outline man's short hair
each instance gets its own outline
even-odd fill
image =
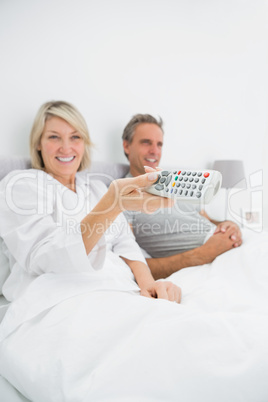
[[[162,131],[163,133],[163,121],[161,117],[159,117],[159,121],[151,115],[149,114],[135,114],[131,119],[125,127],[123,132],[122,139],[127,141],[131,144],[135,131],[136,127],[140,124],[145,123],[156,124]]]

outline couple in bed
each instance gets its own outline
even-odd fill
[[[5,293],[8,300],[13,300],[27,288],[35,276],[47,272],[76,272],[80,268],[68,262],[69,243],[75,244],[78,250],[76,259],[82,255],[87,259],[96,254],[105,232],[112,232],[110,226],[118,219],[123,219],[120,215],[123,210],[131,225],[139,244],[147,253],[147,261],[150,271],[128,229],[126,237],[131,243],[130,249],[135,258],[131,259],[127,252],[117,252],[120,263],[128,266],[133,274],[142,294],[152,297],[165,298],[172,301],[180,302],[180,290],[170,282],[155,282],[151,274],[157,279],[166,277],[184,267],[204,264],[212,261],[217,255],[241,244],[241,234],[237,225],[229,221],[217,222],[216,233],[203,244],[205,236],[213,228],[212,224],[216,223],[201,216],[192,208],[181,204],[180,208],[174,208],[170,199],[157,197],[140,190],[156,181],[157,177],[157,167],[160,161],[163,142],[162,120],[158,121],[149,115],[135,115],[124,129],[123,142],[124,151],[130,163],[130,171],[127,178],[113,181],[106,192],[101,183],[97,184],[98,190],[94,202],[89,203],[84,194],[84,187],[90,193],[95,191],[96,182],[89,183],[87,175],[83,173],[90,163],[90,152],[91,142],[85,120],[76,108],[65,102],[47,102],[40,107],[34,122],[30,139],[31,156],[33,171],[23,172],[16,179],[13,172],[3,181],[1,191],[1,236],[4,240],[12,265],[11,274],[5,285]],[[170,228],[173,221],[189,223],[180,226],[185,229],[171,233],[166,230],[168,219]],[[66,258],[67,264],[48,264],[44,257],[48,253],[58,261]],[[34,199],[39,201],[37,208],[29,208]],[[79,188],[82,187],[83,201],[79,200]],[[200,231],[190,230],[198,222]],[[4,194],[13,194],[9,203]],[[154,232],[156,221],[161,223],[158,230]],[[71,202],[67,209],[63,202]],[[58,198],[58,202],[53,202],[53,197]],[[46,266],[42,265],[41,260],[46,261]],[[78,221],[73,224],[74,215]],[[63,218],[64,212],[70,216]],[[143,221],[147,231],[143,230]],[[153,230],[148,234],[148,228]]]
[[[1,354],[0,372],[23,393],[32,400],[46,400],[47,387],[42,382],[43,375],[48,375],[46,369],[36,370],[36,361],[45,360],[52,354],[52,345],[57,345],[53,360],[54,364],[59,365],[48,380],[53,386],[54,376],[68,369],[78,355],[77,371],[84,352],[82,337],[85,342],[103,333],[99,321],[94,322],[94,313],[96,306],[90,305],[90,300],[102,308],[111,342],[113,337],[111,328],[113,324],[108,318],[112,316],[111,305],[118,311],[117,324],[127,325],[127,316],[136,312],[157,314],[168,309],[173,316],[175,305],[159,305],[160,299],[181,303],[181,289],[167,280],[156,281],[155,278],[166,277],[177,269],[187,266],[203,264],[213,260],[217,255],[241,244],[241,235],[237,226],[229,221],[218,224],[215,234],[202,247],[165,257],[147,258],[151,271],[121,211],[132,211],[132,223],[138,216],[142,219],[143,213],[152,214],[160,208],[170,212],[173,202],[169,199],[151,195],[141,190],[157,180],[156,167],[160,160],[163,137],[162,124],[145,115],[135,116],[125,129],[123,138],[124,150],[130,162],[130,177],[113,181],[108,189],[100,182],[95,180],[84,170],[89,166],[91,142],[86,124],[80,113],[69,103],[59,101],[43,104],[38,112],[33,125],[30,141],[32,165],[32,170],[11,172],[1,183],[0,192],[1,235],[10,262],[11,273],[3,287],[3,295],[12,302],[0,328]],[[80,329],[75,337],[78,343],[75,347],[66,343],[66,320],[70,319],[74,323],[83,314],[82,321],[85,327],[91,323],[90,327]],[[63,343],[69,355],[66,362],[61,361],[63,355],[57,356]],[[139,294],[159,301],[146,310],[148,305],[145,298],[136,299]],[[102,353],[97,360],[107,355],[101,346],[96,353]],[[87,356],[88,362],[94,361],[92,348]],[[103,292],[109,292],[109,302],[104,302]],[[127,311],[121,313],[122,305],[126,302]],[[13,363],[18,353],[19,357],[16,364],[17,374]],[[56,384],[55,391],[62,392]],[[142,320],[138,313],[137,323]]]

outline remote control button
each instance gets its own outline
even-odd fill
[[[172,187],[174,187],[176,183],[177,182],[173,182],[172,185]]]
[[[177,182],[176,185],[176,187],[180,187],[181,183],[180,185],[180,182]]]
[[[188,194],[188,190],[185,190],[185,196],[189,195]]]
[[[178,173],[179,176],[181,174],[181,170],[179,170]]]
[[[162,171],[161,174],[163,176],[168,176],[170,173],[170,171]]]
[[[199,190],[201,190],[203,189],[203,185],[199,185],[198,189],[199,187]]]
[[[194,178],[193,180],[193,177],[190,177],[189,180],[189,182],[193,182]]]
[[[201,196],[201,192],[197,192],[196,195],[197,198],[200,198]]]
[[[173,187],[170,191],[170,193],[173,193]]]
[[[177,175],[174,179],[176,182],[178,178],[178,177]]]
[[[160,182],[161,183],[165,183],[166,179],[166,177],[161,177]]]
[[[193,184],[192,187],[192,189],[196,189],[197,185],[196,187],[196,184]]]
[[[186,183],[188,181],[188,177],[185,177],[184,180]]]
[[[198,177],[197,179],[196,177],[194,181],[196,182],[194,183],[196,183],[200,182],[199,181]]]
[[[181,183],[181,187],[184,188],[185,188],[185,183]]]
[[[180,174],[185,175],[186,173],[186,171],[182,171],[182,173]]]
[[[172,178],[172,175],[169,175],[166,179],[165,185],[168,186]]]
[[[201,182],[203,185],[206,181],[207,180],[203,178],[201,181]]]
[[[170,190],[167,188],[164,190],[167,192]]]
[[[176,170],[172,172],[174,173],[172,174],[177,174],[177,170]]]
[[[193,196],[194,192],[192,190],[190,193],[190,196]]]
[[[177,191],[179,190],[175,189],[174,190],[174,194],[177,194]]]
[[[202,172],[198,172],[197,175],[199,177],[201,177],[202,176]]]
[[[164,189],[164,185],[162,184],[157,184],[156,186],[155,184],[155,189],[159,191],[163,190]]]
[[[160,180],[160,175],[158,175],[158,177],[156,181],[155,183],[154,181],[154,185],[158,184]]]
[[[184,190],[179,190],[179,195],[181,195],[183,191]]]
[[[182,181],[183,179],[183,177],[181,175],[179,178],[179,181]]]
[[[206,172],[205,171],[204,176],[205,178],[209,177],[210,173]]]
[[[192,186],[188,183],[186,186],[187,189],[190,189],[191,187]]]
[[[190,176],[191,175],[191,171],[188,171],[187,174],[187,176]]]
[[[192,172],[192,176],[196,176],[197,172]]]

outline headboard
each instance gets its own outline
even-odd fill
[[[95,179],[98,179],[102,181],[108,186],[112,180],[120,178],[125,176],[129,169],[129,164],[107,162],[93,161],[88,171],[93,174]],[[13,170],[30,169],[31,165],[30,158],[26,157],[12,156],[0,156],[0,180],[9,173],[9,172]]]

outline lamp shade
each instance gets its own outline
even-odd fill
[[[222,175],[222,187],[227,189],[236,187],[237,188],[244,188],[245,186],[243,182],[242,181],[245,177],[244,166],[243,161],[239,160],[216,160],[213,165],[213,170],[215,170],[219,171]]]

